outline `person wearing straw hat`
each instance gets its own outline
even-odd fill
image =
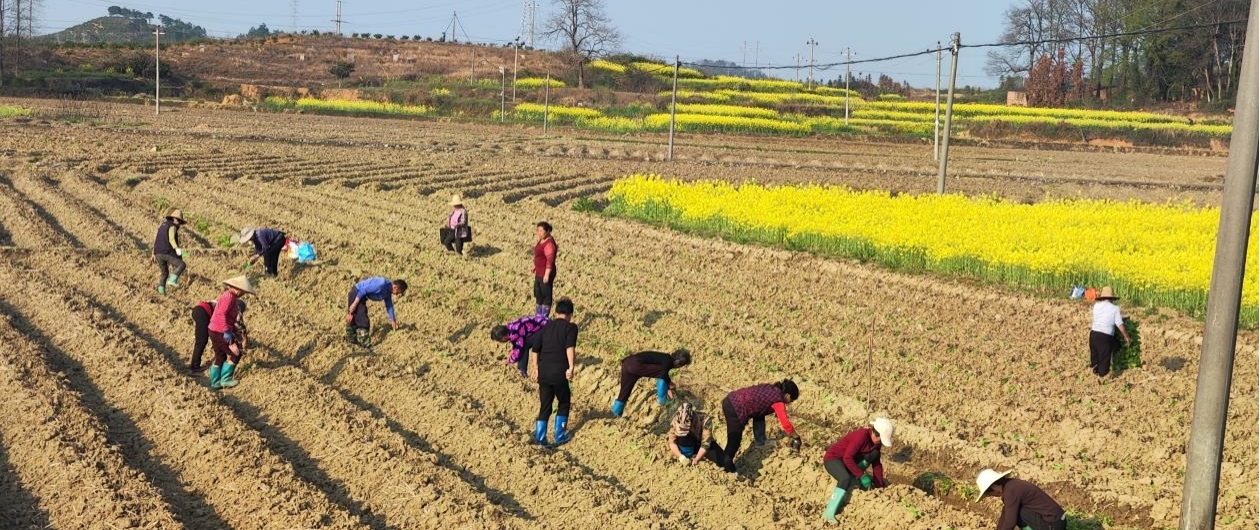
[[[252,266],[259,258],[263,258],[265,269],[264,276],[273,277],[278,275],[279,258],[285,247],[288,239],[285,233],[277,229],[261,227],[260,228],[248,227],[242,229],[238,239],[240,244],[252,243],[254,247],[254,253],[249,259],[246,266]]]
[[[175,208],[168,212],[163,223],[159,226],[155,238],[151,258],[151,262],[158,264],[160,275],[156,290],[161,294],[165,295],[168,287],[178,287],[180,277],[187,268],[183,258],[187,253],[180,247],[179,228],[186,223],[182,216],[182,210]]]
[[[222,281],[227,288],[217,299],[208,327],[210,340],[213,346],[214,360],[210,370],[210,385],[212,389],[229,388],[236,386],[239,382],[232,377],[236,366],[244,353],[245,344],[243,332],[238,326],[241,307],[237,301],[246,294],[255,294],[256,290],[253,282],[249,277],[242,275]]]
[[[1003,506],[997,526],[997,530],[1027,529],[1032,530],[1066,530],[1066,514],[1062,507],[1039,487],[1029,482],[1008,476],[1013,471],[999,472],[992,469],[984,469],[977,475],[976,484],[979,493],[974,502],[978,502],[985,496],[1002,498]]]
[[[792,440],[791,445],[794,450],[799,450],[801,441],[787,414],[787,406],[799,399],[800,392],[798,386],[789,378],[777,383],[755,385],[730,392],[722,401],[722,408],[727,430],[727,444],[725,451],[724,467],[727,472],[733,473],[737,472],[735,461],[742,442],[743,431],[749,423],[753,423],[754,442],[759,445],[765,443],[765,417],[771,414],[775,414],[783,430]]]
[[[445,227],[442,231],[442,242],[446,249],[457,254],[464,255],[463,247],[465,242],[471,242],[471,229],[468,223],[468,214],[460,196],[456,194],[451,197],[449,204],[452,208]]]
[[[891,447],[895,427],[892,421],[884,417],[877,417],[866,427],[860,428],[847,434],[828,447],[824,454],[824,469],[837,481],[822,517],[824,522],[833,523],[848,491],[853,491],[855,478],[862,489],[882,488],[887,486],[880,457],[881,447]]]
[[[349,342],[359,344],[365,347],[371,348],[370,331],[370,322],[367,310],[368,300],[383,301],[385,306],[392,329],[397,330],[397,323],[393,300],[393,295],[403,295],[408,289],[407,281],[399,279],[392,280],[382,277],[372,277],[356,283],[349,292],[347,303],[346,328],[346,337]]]
[[[1113,302],[1118,299],[1111,286],[1105,286],[1100,291],[1093,305],[1091,329],[1089,338],[1090,362],[1093,373],[1099,377],[1107,376],[1111,368],[1113,355],[1122,348],[1116,337],[1117,331],[1124,339],[1126,345],[1131,341],[1125,327],[1120,307]]]
[[[216,299],[200,302],[191,309],[191,317],[194,323],[194,345],[189,367],[189,375],[199,376],[206,370],[208,366],[201,364],[205,347],[209,341],[209,324],[217,303]],[[244,316],[246,305],[245,301],[238,299],[237,304],[239,309],[236,324],[237,332],[236,337],[242,347],[248,347],[248,332],[245,325]]]

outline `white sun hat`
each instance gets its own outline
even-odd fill
[[[1012,471],[998,472],[989,468],[981,470],[976,480],[977,488],[979,492],[974,502],[979,501],[993,484],[998,480],[1012,473]]]
[[[883,417],[878,417],[870,423],[879,435],[881,440],[881,444],[885,447],[891,447],[893,435],[894,435],[895,427],[890,419]]]

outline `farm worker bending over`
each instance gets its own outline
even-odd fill
[[[278,275],[278,268],[279,258],[285,247],[288,238],[284,232],[270,228],[243,228],[239,238],[241,244],[252,243],[255,250],[247,263],[252,266],[261,256],[265,266],[265,276],[274,277]]]
[[[670,369],[685,367],[691,363],[691,355],[688,350],[680,349],[670,354],[652,351],[640,352],[627,357],[621,362],[620,391],[612,406],[612,414],[618,417],[622,416],[625,406],[632,391],[638,380],[645,377],[657,379],[656,387],[657,403],[663,405],[669,399],[673,399],[675,387],[669,376]]]
[[[558,249],[555,241],[552,237],[552,226],[547,222],[543,221],[536,224],[535,230],[538,240],[534,247],[533,267],[534,279],[534,285],[533,289],[536,305],[536,314],[549,317],[551,309],[554,283],[556,272],[556,257]]]
[[[723,450],[713,438],[710,426],[710,419],[707,415],[695,410],[690,403],[683,402],[676,411],[671,423],[671,427],[668,437],[668,447],[673,456],[686,465],[694,465],[707,459],[722,467],[725,456]]]
[[[862,489],[882,488],[887,486],[880,457],[881,447],[891,447],[895,427],[891,420],[879,416],[869,426],[852,431],[829,446],[824,455],[824,468],[837,482],[823,515],[823,522],[833,523],[847,492],[853,490],[855,478]],[[865,474],[869,467],[871,474]]]
[[[353,343],[357,342],[364,347],[370,347],[370,322],[367,311],[367,300],[383,301],[386,309],[391,327],[396,330],[397,324],[393,300],[393,295],[403,295],[409,287],[405,280],[391,280],[381,277],[372,277],[359,282],[349,291],[347,304],[346,327],[347,340]]]
[[[210,369],[210,383],[212,389],[229,388],[236,386],[239,382],[232,378],[236,366],[243,354],[246,346],[245,337],[237,326],[241,307],[238,303],[239,298],[245,294],[255,294],[255,288],[252,281],[246,276],[239,276],[222,281],[227,288],[217,299],[208,327],[210,340],[213,345],[214,361]]]
[[[167,286],[178,287],[178,280],[185,270],[186,266],[183,258],[186,254],[179,242],[179,228],[185,224],[181,209],[172,209],[166,216],[164,221],[158,228],[153,247],[151,261],[158,265],[160,274],[157,290],[160,294],[166,295]]]
[[[574,310],[573,302],[567,298],[561,298],[556,305],[556,317],[525,341],[531,350],[529,357],[529,376],[538,383],[540,406],[533,434],[533,441],[544,446],[547,442],[547,426],[552,410],[553,399],[558,403],[554,428],[554,445],[558,446],[570,440],[567,430],[567,418],[569,414],[571,396],[569,382],[574,377],[575,351],[578,335],[578,327],[570,321]]]
[[[526,340],[549,322],[549,318],[545,316],[531,315],[521,317],[504,325],[495,326],[491,331],[491,339],[497,342],[505,342],[510,343],[511,349],[505,364],[516,364],[521,376],[527,377],[529,358],[526,344]]]
[[[1112,356],[1122,348],[1115,336],[1117,331],[1123,336],[1126,344],[1130,343],[1130,338],[1125,328],[1120,308],[1112,302],[1117,299],[1111,286],[1107,286],[1102,288],[1093,306],[1091,329],[1089,338],[1090,356],[1090,361],[1094,374],[1100,377],[1106,376],[1109,372],[1112,364]]]
[[[442,243],[447,250],[463,256],[463,246],[466,241],[471,241],[471,229],[468,222],[468,214],[459,195],[453,195],[450,201],[452,209],[446,224],[446,229],[442,231]]]
[[[736,472],[735,460],[742,441],[742,435],[750,420],[753,422],[754,441],[759,445],[765,442],[765,416],[774,413],[777,417],[783,430],[792,440],[791,445],[794,450],[799,450],[801,442],[787,414],[787,405],[799,399],[799,390],[796,384],[789,379],[778,383],[756,385],[731,392],[722,400],[722,408],[727,427],[727,441],[725,465],[728,472]]]
[[[1026,481],[1009,477],[1010,471],[1000,473],[991,469],[984,469],[978,475],[976,483],[979,493],[976,502],[985,496],[994,496],[1002,499],[1003,507],[997,526],[997,530],[1010,530],[1020,528],[1027,528],[1033,530],[1066,530],[1066,514],[1061,506],[1036,485]]]
[[[201,363],[205,347],[209,339],[209,325],[217,303],[217,300],[201,301],[191,309],[191,316],[194,323],[195,339],[189,370],[190,375],[198,376],[207,368]],[[244,300],[238,298],[237,303],[238,308],[236,326],[238,342],[243,346],[248,347],[248,334],[244,320],[246,305]]]

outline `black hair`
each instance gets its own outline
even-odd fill
[[[1003,476],[996,480],[994,482],[990,487],[991,489],[994,484],[995,485],[1005,486],[1011,477],[1007,476]]]
[[[536,224],[536,227],[542,228],[545,233],[550,234],[552,231],[552,225],[545,221],[541,221]]]
[[[500,342],[507,342],[509,333],[507,327],[503,325],[498,325],[491,329],[490,333],[490,337],[493,341]]]
[[[571,316],[574,311],[574,305],[571,299],[567,298],[561,298],[556,303],[555,309],[556,313],[560,315]]]
[[[680,348],[674,351],[671,355],[674,367],[682,367],[691,364],[692,360],[691,354],[689,350]]]
[[[405,294],[409,286],[405,280],[400,279],[392,281],[393,285],[397,286],[399,290],[399,294]]]
[[[786,396],[791,396],[792,401],[795,401],[799,399],[800,392],[798,386],[790,379],[786,379],[774,385]]]
[[[246,312],[246,302],[242,299],[238,298],[237,303],[238,311],[242,313]]]

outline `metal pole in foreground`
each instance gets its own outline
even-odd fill
[[[514,42],[514,55],[513,78],[513,82],[512,101],[515,102],[516,100],[518,66],[519,62],[520,36],[517,36]]]
[[[945,181],[947,170],[950,136],[952,121],[952,111],[960,45],[960,33],[956,32],[952,35],[951,54],[951,75],[948,90],[945,121],[941,146],[941,152],[939,164],[937,193],[943,195],[945,191]]]
[[[505,119],[506,84],[505,67],[501,66],[499,68],[501,75],[501,99],[500,120],[502,123]]]
[[[934,160],[939,161],[940,153],[939,145],[941,124],[940,121],[940,86],[941,64],[941,54],[942,50],[939,40],[936,52],[936,79],[935,102],[934,135],[934,141],[933,148]]]
[[[155,41],[155,114],[160,116],[160,36],[164,34],[159,27],[154,29]]]
[[[1257,186],[1257,134],[1260,97],[1257,93],[1257,77],[1258,45],[1257,18],[1260,14],[1260,0],[1252,0],[1237,96],[1234,129],[1230,144],[1215,255],[1208,298],[1193,414],[1187,451],[1180,526],[1180,530],[1209,530],[1215,527],[1221,463],[1237,336],[1240,305],[1252,212]]]
[[[549,117],[549,97],[550,75],[549,71],[547,71],[544,87],[544,110],[543,133],[543,137],[547,136]]]
[[[674,142],[676,126],[676,103],[677,95],[678,77],[680,66],[680,57],[676,55],[676,59],[673,77],[673,83],[671,99],[668,150],[667,159],[672,161],[674,150]]]

